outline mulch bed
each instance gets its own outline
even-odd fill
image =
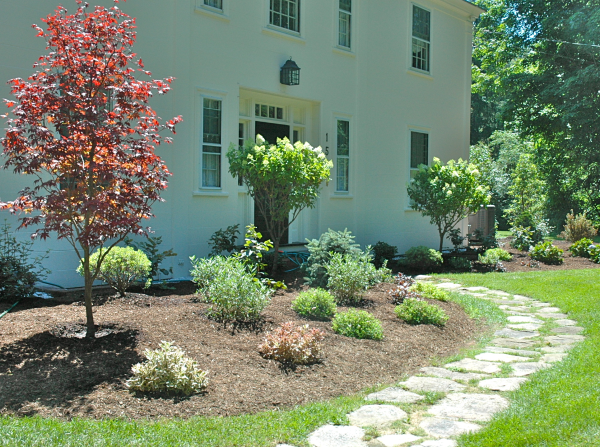
[[[81,292],[50,300],[32,300],[18,306],[0,321],[0,414],[53,416],[63,419],[78,417],[102,418],[113,417],[133,418],[188,417],[196,415],[232,415],[284,408],[352,393],[379,383],[393,383],[429,364],[431,358],[449,356],[468,344],[483,327],[467,317],[458,304],[435,302],[449,314],[450,320],[444,328],[427,325],[411,326],[396,318],[388,294],[390,284],[382,284],[369,291],[363,306],[382,321],[385,338],[381,341],[351,339],[334,333],[329,322],[307,321],[299,318],[290,308],[291,302],[304,287],[299,279],[287,278],[293,285],[286,291],[277,293],[265,311],[263,321],[252,327],[225,325],[205,317],[206,305],[193,302],[194,286],[190,283],[179,283],[174,291],[157,291],[162,297],[133,292],[124,298],[106,292],[96,294],[95,321],[99,326],[99,337],[91,342],[83,338],[85,310],[81,302]],[[143,353],[146,348],[156,349],[162,340],[172,341],[208,371],[209,384],[205,392],[188,398],[169,396],[149,396],[130,392],[125,385],[134,364],[144,359]],[[289,369],[275,361],[262,358],[257,349],[268,331],[289,320],[326,331],[323,362]],[[2,302],[0,312],[9,306]]]

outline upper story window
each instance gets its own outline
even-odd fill
[[[221,130],[222,101],[217,99],[203,98],[203,116],[201,168],[202,175],[201,176],[201,187],[217,188],[221,188],[221,154],[222,150],[221,143]]]
[[[413,4],[412,33],[412,68],[428,72],[430,71],[430,12]]]
[[[204,0],[204,5],[207,6],[223,11],[223,0]]]
[[[296,32],[300,32],[300,0],[270,0],[270,10],[269,23],[272,25]]]
[[[337,120],[336,165],[336,191],[341,192],[349,192],[349,150],[350,144],[349,137],[350,123],[348,120]]]
[[[339,0],[339,8],[338,43],[339,46],[347,48],[351,48],[351,4],[352,0]]]

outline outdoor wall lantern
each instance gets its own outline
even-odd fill
[[[287,60],[280,70],[280,83],[286,85],[299,85],[299,81],[300,69],[294,61],[290,58],[291,59]]]

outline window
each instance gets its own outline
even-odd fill
[[[221,113],[222,101],[215,99],[203,98],[202,162],[202,174],[201,183],[202,187],[213,187],[217,188],[221,187]]]
[[[341,192],[349,192],[349,127],[350,123],[346,120],[337,120],[336,160],[337,164],[336,173],[336,191]]]
[[[300,0],[270,0],[270,12],[269,23],[272,25],[293,31],[298,32],[300,31],[299,20],[299,12],[300,14],[299,6]]]
[[[207,6],[213,7],[213,8],[221,10],[223,9],[223,0],[204,0],[204,5]]]
[[[339,0],[339,26],[338,45],[347,48],[351,48],[351,0]]]
[[[255,116],[258,117],[275,119],[280,120],[284,120],[284,111],[282,107],[271,106],[264,104],[260,104],[256,103],[255,106]]]
[[[423,71],[430,72],[430,12],[423,9],[413,4],[412,40],[412,67]]]
[[[428,166],[428,133],[416,132],[412,131],[411,134],[411,151],[410,158],[411,180],[418,171],[419,166],[423,164]]]

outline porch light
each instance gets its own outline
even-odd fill
[[[299,81],[300,69],[294,61],[290,58],[280,69],[280,83],[286,85],[299,85]]]

